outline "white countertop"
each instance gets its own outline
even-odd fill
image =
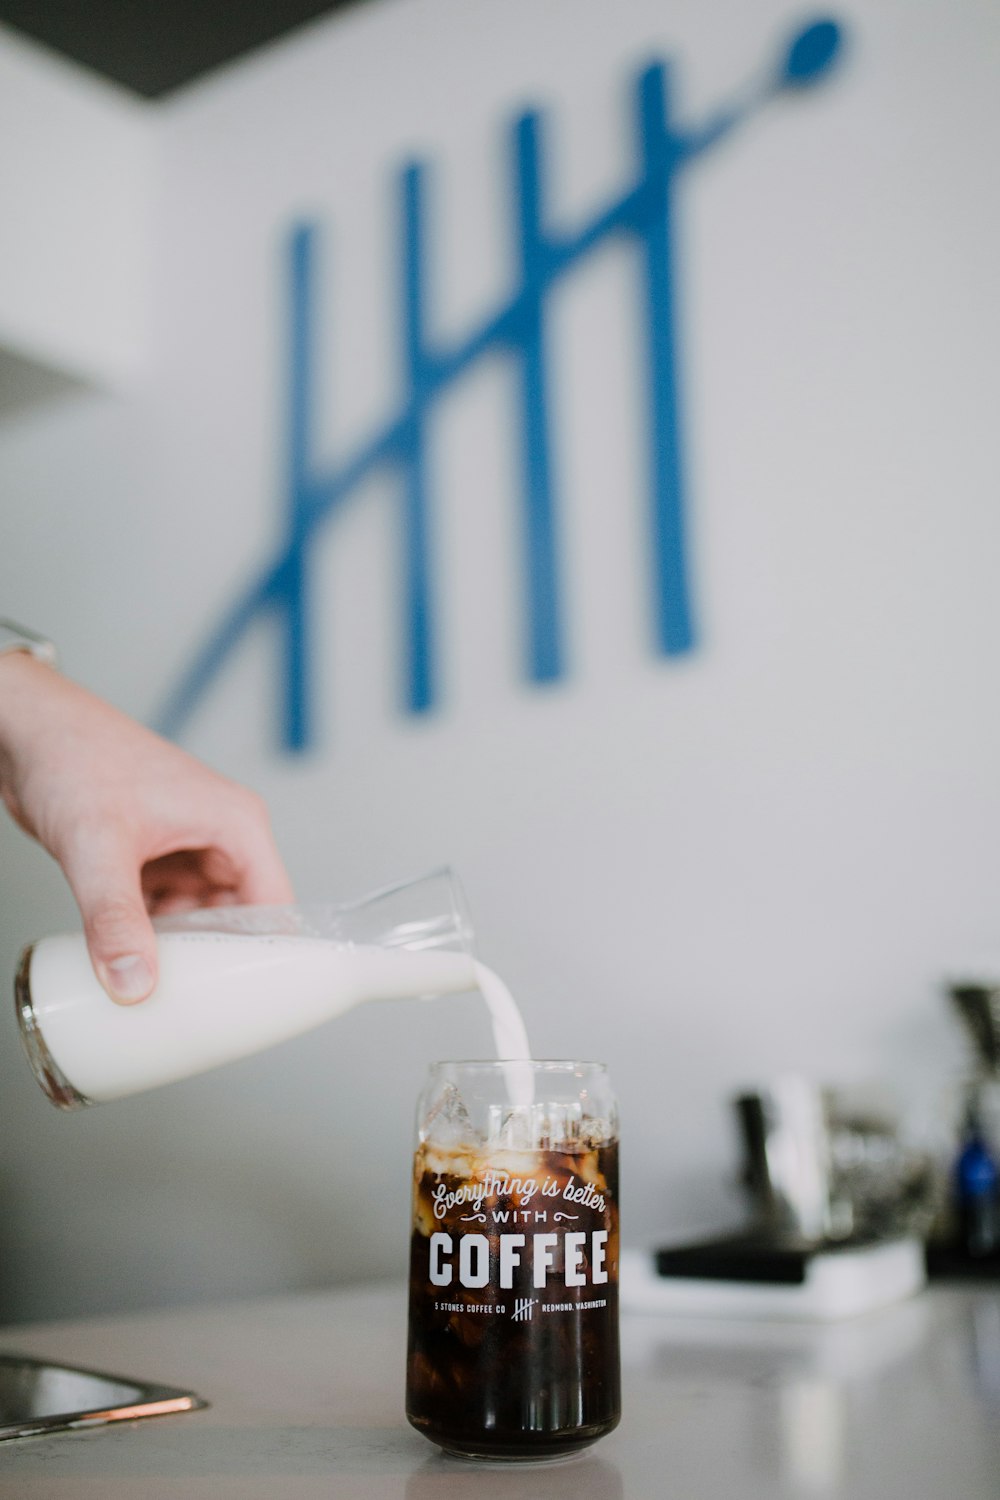
[[[0,1496],[5,1500],[413,1500],[661,1500],[997,1500],[1000,1495],[1000,1288],[937,1288],[889,1309],[832,1326],[757,1325],[629,1316],[623,1319],[624,1415],[620,1428],[587,1453],[561,1465],[486,1467],[443,1458],[402,1416],[406,1299],[398,1288],[366,1288],[95,1321],[26,1326],[0,1331],[0,1350],[46,1357],[193,1389],[212,1403],[205,1411],[0,1445]]]

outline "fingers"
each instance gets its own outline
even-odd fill
[[[291,883],[273,839],[264,802],[253,793],[229,786],[225,817],[217,822],[208,847],[173,849],[144,862],[137,845],[149,842],[150,829],[77,828],[71,847],[59,850],[59,857],[80,908],[95,973],[112,1000],[129,1005],[147,997],[155,986],[158,974],[157,946],[146,906],[160,914],[203,906],[234,904],[285,905],[295,900]]]
[[[241,903],[263,905],[286,905],[294,902],[295,896],[291,881],[274,841],[265,804],[255,793],[247,793],[246,812],[240,820],[236,838],[228,851],[235,864],[235,880],[232,888],[236,899]]]
[[[240,871],[234,899],[241,904],[272,906],[282,906],[294,903],[295,897],[290,879],[276,850],[267,851],[262,849],[253,853],[244,867]]]
[[[146,861],[140,873],[146,908],[156,916],[200,907],[238,904],[285,905],[295,900],[291,884],[272,837],[265,805],[256,795],[241,788],[228,787],[223,818],[218,818],[205,847],[179,848]]]
[[[129,1005],[147,997],[155,985],[158,973],[156,941],[144,904],[135,854],[128,842],[109,833],[92,831],[61,860],[83,918],[86,939],[95,973],[112,1000]]]
[[[198,908],[210,903],[216,887],[206,866],[206,850],[180,850],[145,861],[141,871],[141,884],[147,911],[154,916],[165,915]]]

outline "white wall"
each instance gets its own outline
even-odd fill
[[[3,362],[8,352],[61,374],[114,387],[139,376],[147,340],[147,232],[154,188],[153,121],[140,100],[0,27],[0,237],[0,407],[14,396],[19,374]]]
[[[1000,207],[988,190],[1000,124],[1000,20],[975,0],[849,0],[835,10],[852,35],[849,61],[825,87],[776,103],[690,174],[681,214],[685,405],[702,646],[684,661],[655,658],[645,637],[634,271],[627,250],[603,252],[559,292],[556,339],[573,667],[564,683],[532,690],[518,676],[509,387],[501,362],[479,370],[451,397],[436,428],[447,702],[424,721],[397,712],[391,484],[376,481],[326,535],[316,566],[323,744],[303,760],[276,750],[274,642],[262,628],[229,669],[186,736],[189,747],[264,791],[301,893],[347,895],[449,859],[464,877],[484,955],[520,995],[539,1054],[606,1057],[623,1098],[629,1238],[724,1222],[736,1209],[728,1094],[787,1067],[831,1079],[887,1076],[898,1085],[917,1127],[933,1134],[942,1090],[963,1054],[937,990],[944,964],[995,942],[1000,884],[1000,709],[993,689],[998,635],[995,381]],[[785,0],[688,5],[512,0],[500,9],[442,0],[384,0],[305,31],[159,107],[153,379],[129,400],[86,396],[35,409],[0,427],[2,611],[44,627],[63,643],[66,668],[140,717],[151,714],[230,593],[276,546],[282,493],[282,240],[296,216],[320,221],[328,244],[325,440],[341,452],[395,403],[391,172],[413,153],[435,162],[440,194],[438,317],[459,330],[495,301],[509,274],[501,158],[506,120],[528,100],[551,105],[560,211],[583,216],[625,176],[627,81],[651,53],[677,60],[682,112],[697,120],[741,88],[804,18]],[[310,1039],[175,1089],[63,1120],[43,1102],[19,1057],[9,1016],[0,1052],[6,1297],[12,1314],[150,1302],[401,1270],[411,1108],[426,1060],[484,1051],[486,1024],[473,1003],[359,1012]],[[0,965],[10,974],[20,943],[71,918],[57,872],[6,826]]]

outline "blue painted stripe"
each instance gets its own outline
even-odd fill
[[[508,343],[519,359],[520,377],[523,541],[526,618],[526,669],[529,679],[542,683],[562,677],[565,666],[562,633],[552,448],[550,436],[545,318],[546,296],[553,277],[542,221],[543,201],[539,116],[529,112],[514,124],[513,139],[515,196],[513,217],[517,227],[521,283],[515,302],[515,324]]]
[[[405,405],[409,418],[399,452],[404,474],[404,523],[401,529],[403,551],[404,605],[407,622],[407,666],[406,703],[411,711],[419,713],[432,708],[436,695],[433,649],[433,624],[429,534],[426,415],[433,388],[425,354],[424,337],[426,291],[422,183],[422,168],[412,164],[402,175],[403,223],[403,278],[404,382],[409,394]]]
[[[674,303],[673,182],[682,152],[669,131],[666,75],[663,66],[653,66],[640,76],[637,93],[639,138],[649,204],[642,240],[645,303],[648,421],[652,591],[656,645],[668,656],[690,651],[694,643],[685,533],[685,498],[681,443],[680,391],[677,376],[678,329]]]

